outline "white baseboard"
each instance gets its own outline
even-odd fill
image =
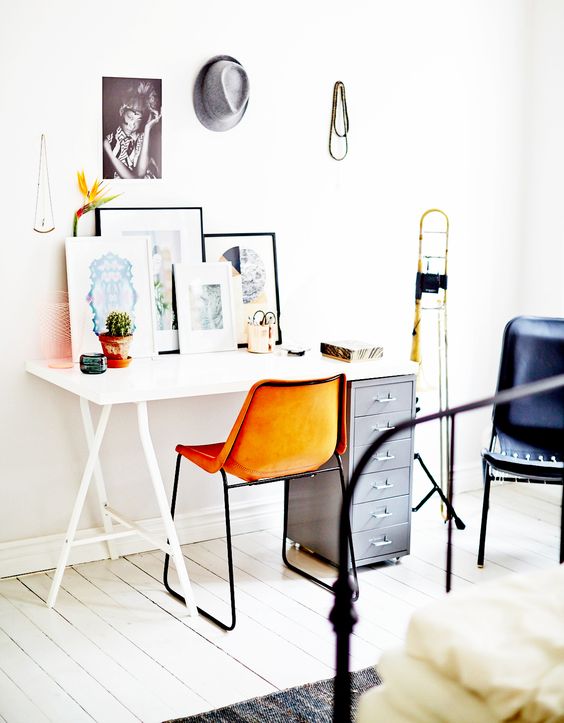
[[[65,534],[58,534],[41,537],[0,543],[0,578],[26,574],[55,568]],[[175,519],[175,524],[181,544],[225,536],[224,509],[218,506],[190,513],[178,514]],[[281,523],[282,515],[282,504],[280,500],[269,500],[256,503],[230,504],[232,530],[232,534],[240,534],[273,527]],[[106,543],[98,542],[78,546],[71,549],[69,564],[76,564],[109,558]],[[115,543],[119,556],[152,550],[150,543],[138,536],[116,539]],[[138,521],[147,531],[165,540],[164,528],[160,517],[147,520]],[[87,537],[103,534],[102,527],[80,530],[78,537]],[[116,531],[120,529],[120,525],[115,525]]]
[[[65,534],[58,534],[41,537],[0,543],[0,578],[31,573],[55,568]],[[175,524],[181,544],[185,544],[225,536],[224,507],[216,506],[190,513],[178,514],[175,520]],[[282,500],[268,500],[257,503],[239,503],[231,506],[232,534],[240,534],[270,528],[280,524],[282,517]],[[481,489],[481,464],[455,467],[455,495],[472,490]],[[107,545],[101,542],[75,547],[71,550],[69,564],[79,564],[108,558]],[[118,553],[124,555],[152,550],[150,543],[137,536],[115,540]],[[137,522],[153,534],[164,539],[164,531],[160,517]],[[80,531],[79,537],[88,537],[104,533],[102,528],[92,528]]]

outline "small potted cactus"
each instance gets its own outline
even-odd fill
[[[127,312],[115,310],[109,313],[106,319],[106,333],[99,333],[99,339],[101,343],[104,355],[108,358],[108,367],[125,367],[129,365],[131,358],[128,354],[133,332],[133,323],[131,317]]]

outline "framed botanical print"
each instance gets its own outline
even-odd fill
[[[180,353],[190,353],[233,350],[237,348],[234,320],[232,297],[231,264],[217,263],[175,264],[175,271],[179,325]]]
[[[70,320],[73,361],[77,362],[81,354],[100,351],[99,334],[104,332],[106,319],[110,311],[116,310],[128,312],[133,319],[134,329],[131,351],[131,357],[147,357],[155,354],[154,321],[152,302],[152,265],[149,237],[137,236],[126,237],[116,236],[101,237],[72,237],[66,239],[66,257]]]
[[[135,235],[149,236],[151,246],[153,273],[153,310],[155,321],[155,333],[158,352],[174,352],[179,350],[177,314],[175,291],[174,264],[181,263],[200,263],[203,257],[203,225],[202,207],[142,208],[96,208],[96,232],[102,236],[107,234],[128,236]]]
[[[280,326],[280,310],[276,254],[275,233],[262,233],[204,234],[204,258],[206,262],[230,262],[232,266],[233,286],[233,293],[235,308],[237,341],[239,346],[248,346],[248,320],[258,311],[274,314],[276,321],[275,343],[279,344],[283,341]]]

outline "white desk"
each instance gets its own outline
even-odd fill
[[[76,365],[71,369],[50,369],[46,362],[36,361],[26,362],[28,372],[78,396],[89,452],[47,602],[49,608],[54,605],[72,546],[106,540],[111,559],[117,558],[113,540],[128,535],[139,534],[159,549],[171,554],[190,615],[197,615],[196,605],[174,525],[149,430],[147,402],[246,391],[259,379],[305,379],[345,373],[349,380],[369,379],[416,373],[416,366],[413,362],[382,359],[372,362],[347,363],[324,358],[317,352],[309,352],[303,357],[290,357],[281,352],[262,355],[251,354],[244,350],[209,354],[181,355],[162,355],[154,359],[134,359],[127,369],[111,369],[100,375],[84,375]],[[113,404],[136,404],[139,434],[168,542],[162,542],[109,506],[99,459],[99,452]],[[76,532],[88,490],[94,478],[104,526],[104,534],[93,537],[76,539]],[[90,409],[90,402],[102,407],[97,427],[94,431]],[[126,526],[126,531],[113,532],[112,520]]]

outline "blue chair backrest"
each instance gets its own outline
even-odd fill
[[[549,393],[537,395],[493,407],[493,430],[498,439],[502,451],[511,454],[517,453],[521,457],[528,453],[537,460],[541,454],[547,462],[553,455],[561,462],[564,449],[564,388]],[[498,391],[564,373],[564,319],[520,316],[513,319],[505,326],[498,383]]]

